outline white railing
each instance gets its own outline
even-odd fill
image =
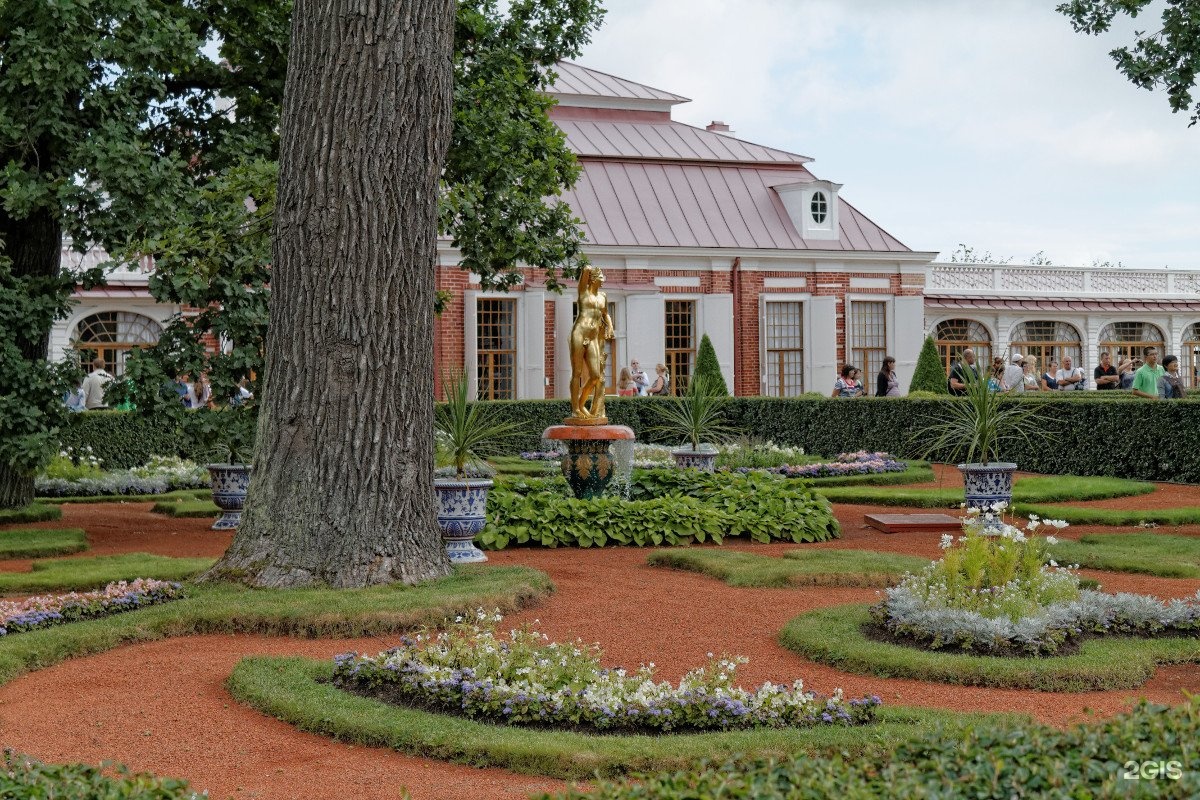
[[[926,294],[1002,296],[1006,297],[1067,296],[1118,299],[1126,297],[1195,298],[1200,292],[1200,268],[1126,268],[1011,265],[967,263],[933,263],[928,268],[925,290]]]
[[[61,247],[60,262],[62,267],[77,271],[96,267],[110,260],[109,254],[98,246],[94,246],[84,253],[80,253],[74,249],[72,242],[65,238]],[[146,283],[150,274],[153,270],[153,258],[144,255],[136,265],[130,264],[106,271],[106,280],[110,283]]]

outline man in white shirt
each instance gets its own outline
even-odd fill
[[[638,396],[646,396],[650,381],[646,372],[641,369],[638,361],[634,359],[631,363],[631,377],[634,382]]]
[[[1074,367],[1070,356],[1064,356],[1062,360],[1062,365],[1057,373],[1056,378],[1059,390],[1079,390],[1083,389],[1084,374],[1082,368]]]
[[[1004,392],[1024,392],[1024,383],[1023,358],[1021,354],[1017,353],[1012,353],[1011,361],[1005,368],[1001,380],[1001,390]]]
[[[92,363],[92,372],[83,380],[82,389],[84,400],[84,408],[87,410],[108,409],[104,396],[105,387],[113,380],[113,376],[104,369],[104,360],[97,357]]]

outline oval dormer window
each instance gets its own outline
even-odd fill
[[[819,225],[824,223],[827,217],[828,211],[828,203],[825,195],[822,191],[818,191],[813,194],[810,205],[811,214],[814,222]]]

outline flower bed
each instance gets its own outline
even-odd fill
[[[161,603],[182,597],[182,589],[179,583],[147,579],[137,579],[131,582],[121,581],[108,584],[104,589],[83,593],[37,596],[18,601],[0,601],[0,636],[86,619],[97,618]]]
[[[148,464],[129,470],[104,472],[97,469],[86,473],[54,468],[53,464],[46,474],[38,476],[35,482],[35,491],[39,497],[84,497],[122,495],[143,495],[160,494],[180,489],[205,488],[211,484],[206,468],[189,461],[173,457],[154,456]],[[67,458],[65,452],[60,458]]]
[[[1078,576],[1069,568],[1059,567],[1047,554],[1047,545],[1056,544],[1055,538],[1030,535],[1040,526],[1067,527],[1065,522],[1031,519],[1024,532],[995,518],[1002,508],[970,516],[964,523],[966,533],[956,541],[949,533],[941,539],[945,557],[886,591],[886,599],[870,610],[877,635],[934,650],[951,649],[993,655],[1053,656],[1085,635],[1188,636],[1200,635],[1200,591],[1193,598],[1163,602],[1154,597],[1124,593],[1115,595],[1080,589]]]
[[[834,461],[799,465],[786,465],[770,468],[773,473],[792,478],[820,478],[904,472],[909,468],[907,462],[897,459],[885,452],[858,451],[853,453],[843,453],[838,455]]]
[[[497,636],[495,627],[502,617],[480,611],[471,619],[459,618],[439,634],[427,631],[402,639],[400,646],[373,657],[351,653],[335,656],[335,683],[342,688],[397,703],[456,713],[490,722],[572,728],[606,732],[651,733],[824,725],[858,725],[872,723],[881,700],[877,696],[845,700],[840,690],[825,698],[804,690],[800,680],[790,686],[765,683],[752,692],[733,686],[737,666],[746,662],[745,658],[714,658],[710,652],[708,665],[687,673],[677,686],[653,679],[654,664],[645,665],[634,672],[600,667],[602,653],[598,645],[552,643],[528,625],[510,631],[508,637]]]

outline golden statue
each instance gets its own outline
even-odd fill
[[[606,342],[614,338],[613,326],[608,310],[606,295],[600,291],[605,278],[599,267],[587,266],[582,269],[578,285],[577,315],[570,334],[569,345],[571,360],[571,416],[565,422],[575,425],[604,425],[608,422],[605,412],[604,402],[607,353]],[[590,407],[586,405],[590,397]]]

